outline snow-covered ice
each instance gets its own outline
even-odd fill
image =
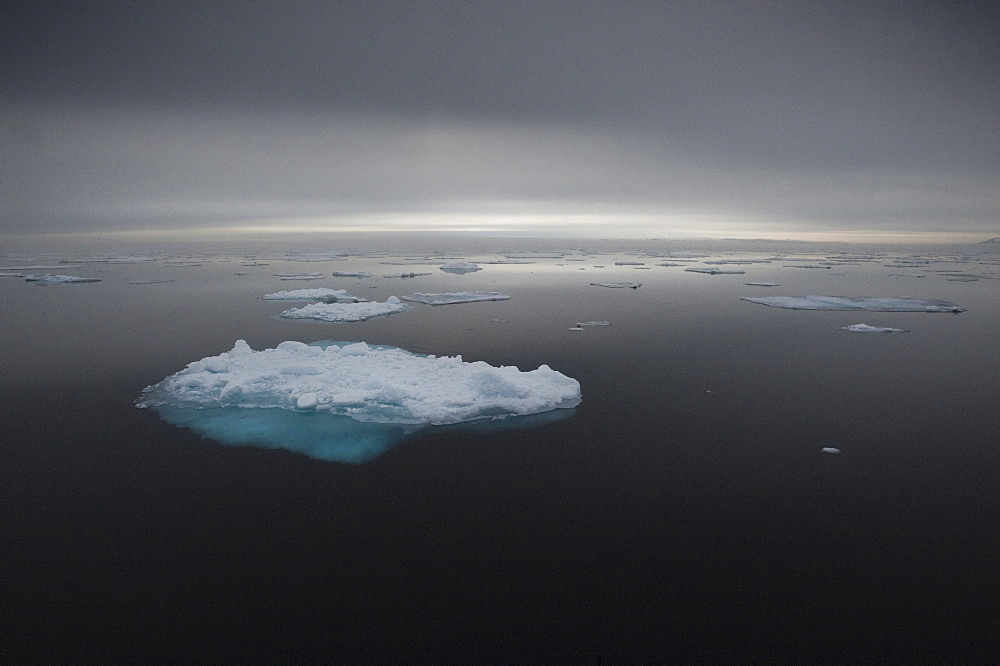
[[[497,292],[473,291],[471,292],[431,293],[417,293],[404,296],[402,299],[413,302],[418,302],[434,306],[441,305],[491,301],[510,300],[510,296]]]
[[[311,303],[300,308],[295,308],[284,311],[279,316],[286,319],[311,319],[329,322],[355,322],[406,311],[410,307],[404,304],[395,296],[390,296],[386,302]]]
[[[841,450],[837,448],[831,447],[825,447],[821,449],[821,453],[822,452],[830,454],[837,454],[841,453]]]
[[[843,327],[839,330],[845,330],[850,332],[865,333],[884,333],[909,332],[904,329],[871,326],[863,323],[861,324],[854,324]]]
[[[443,264],[438,268],[442,271],[454,274],[464,274],[482,270],[482,268],[474,263],[464,262],[458,261],[460,262],[451,262]]]
[[[399,441],[406,434],[422,426],[454,424],[489,430],[536,426],[569,415],[582,399],[579,382],[544,365],[526,373],[513,366],[495,367],[482,361],[466,362],[459,357],[422,356],[394,347],[369,346],[365,343],[319,343],[283,342],[275,348],[255,352],[241,339],[231,351],[197,361],[153,386],[145,388],[136,406],[154,409],[168,422],[191,429],[225,444],[289,448],[322,459],[358,463],[372,459]]]
[[[328,303],[339,302],[358,302],[366,300],[355,296],[342,289],[322,288],[286,290],[264,295],[260,298],[267,300],[296,301],[320,301]]]
[[[906,297],[844,297],[808,295],[799,297],[783,296],[761,297],[741,297],[741,300],[780,308],[806,310],[907,312],[961,312],[965,310],[954,303],[938,300],[924,300]]]
[[[81,277],[57,274],[29,274],[24,276],[25,281],[32,282],[43,285],[66,284],[78,283],[99,282],[100,278],[93,278]]]

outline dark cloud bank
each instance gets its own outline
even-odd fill
[[[577,220],[587,220],[603,234],[722,228],[777,231],[866,230],[998,233],[1000,137],[1000,20],[992,3],[469,3],[323,2],[26,3],[5,8],[6,65],[3,69],[3,232],[186,227],[253,222],[379,225],[394,220],[488,218],[499,226],[528,216],[573,230]]]

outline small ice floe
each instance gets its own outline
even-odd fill
[[[611,288],[622,288],[637,289],[642,286],[642,283],[626,282],[601,282],[597,283],[590,283],[591,286],[597,286]]]
[[[323,279],[323,274],[321,273],[279,273],[274,275],[282,280],[308,280]]]
[[[957,313],[965,311],[960,306],[946,301],[936,300],[925,300],[903,297],[845,297],[808,295],[796,297],[786,296],[760,297],[741,297],[741,300],[779,308],[807,310],[854,311],[913,312],[948,312]]]
[[[644,262],[626,261],[616,261],[615,264],[617,266],[641,266],[645,265]]]
[[[589,321],[585,322],[578,322],[575,327],[581,327],[604,326],[611,326],[610,322],[606,321]]]
[[[442,305],[468,303],[476,302],[510,300],[510,296],[498,292],[476,291],[469,292],[433,293],[417,293],[404,296],[403,300],[422,303],[435,306]]]
[[[712,268],[692,267],[685,269],[685,272],[690,272],[714,275],[725,274],[745,274],[745,270],[736,270]]]
[[[676,267],[688,265],[686,264],[673,262],[664,262],[662,263],[655,264],[658,266],[663,267]]]
[[[97,278],[80,277],[57,274],[29,274],[24,276],[25,281],[43,285],[67,284],[97,282],[101,280]]]
[[[0,272],[0,277],[16,277],[23,278],[24,274],[20,273],[4,272]]]
[[[780,286],[780,283],[770,282],[745,282],[744,284],[748,286],[774,287]]]
[[[584,331],[585,329],[579,326],[574,326],[576,327],[572,327],[568,328],[568,330],[573,331]]]
[[[403,273],[384,275],[382,277],[387,279],[392,278],[399,278],[406,279],[419,277],[424,276],[428,276],[432,273],[421,273],[411,272],[409,273]]]
[[[279,316],[285,319],[310,319],[328,322],[355,322],[406,311],[410,307],[401,303],[396,296],[390,296],[385,303],[373,302],[331,303],[313,303],[305,306],[284,311]]]
[[[347,255],[342,252],[319,252],[315,253],[291,253],[282,257],[283,260],[297,262],[318,262],[339,261],[345,259]]]
[[[248,274],[247,272],[243,271],[238,271],[240,272],[235,272],[234,275],[239,276],[247,276]]]
[[[843,327],[840,327],[840,330],[845,330],[850,332],[863,333],[895,333],[910,332],[908,330],[895,328],[870,326],[871,325],[863,324],[855,324]]]
[[[559,252],[515,252],[506,254],[504,256],[509,259],[534,259],[549,258],[562,259],[569,253]]]
[[[202,266],[202,263],[198,262],[190,261],[168,261],[163,263],[165,266],[176,267],[193,267]]]
[[[253,267],[266,266],[270,264],[264,263],[255,261],[244,261],[246,262],[241,262],[240,266],[249,267]]]
[[[459,261],[446,263],[440,266],[439,269],[444,272],[461,275],[482,270],[482,268],[475,263],[463,262]]]
[[[922,278],[927,277],[923,274],[901,273],[891,273],[887,275],[890,276],[909,277],[918,278]]]
[[[365,271],[333,271],[330,276],[337,277],[363,278],[367,278],[374,277],[372,273]]]
[[[342,289],[322,288],[308,289],[286,290],[268,294],[261,297],[264,300],[297,301],[320,301],[328,303],[341,302],[358,302],[367,300],[355,296]]]
[[[771,263],[771,259],[725,259],[721,260],[707,260],[703,261],[704,264],[713,265],[749,265],[758,263],[765,264]]]
[[[821,452],[829,454],[837,454],[841,453],[841,450],[837,448],[831,447],[825,447],[821,449]]]
[[[496,323],[506,323],[510,321],[509,319],[504,319],[494,318],[489,320],[491,321],[489,322]]]
[[[830,269],[832,265],[806,264],[797,264],[793,265],[784,265],[783,268],[790,268],[813,269]]]
[[[973,282],[978,281],[978,278],[960,277],[950,277],[945,279],[947,281],[962,282]]]
[[[139,285],[158,284],[174,282],[176,280],[170,279],[164,279],[160,280],[154,279],[149,279],[147,280],[140,280],[127,282],[127,284],[134,285]]]

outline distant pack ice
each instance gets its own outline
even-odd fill
[[[951,312],[956,313],[965,311],[960,306],[946,301],[936,300],[924,300],[907,297],[845,297],[808,295],[804,296],[741,297],[741,300],[780,308],[806,310],[857,311],[908,312]]]
[[[191,363],[186,368],[145,389],[137,405],[142,408],[164,405],[189,408],[212,408],[221,407],[268,408],[340,414],[362,422],[409,424],[450,424],[485,418],[535,414],[555,409],[576,407],[581,401],[580,382],[543,365],[526,373],[513,366],[494,367],[482,361],[466,362],[460,357],[421,356],[395,347],[370,346],[365,343],[314,345],[291,341],[283,342],[273,349],[254,351],[244,340],[238,340],[232,350]]]

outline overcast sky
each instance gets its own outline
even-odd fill
[[[357,2],[171,1],[100,2],[6,2],[0,13],[4,44],[0,101],[1,233],[261,225],[274,227],[508,229],[515,232],[617,235],[728,234],[784,237],[819,232],[946,232],[1000,235],[1000,7],[996,2]]]

